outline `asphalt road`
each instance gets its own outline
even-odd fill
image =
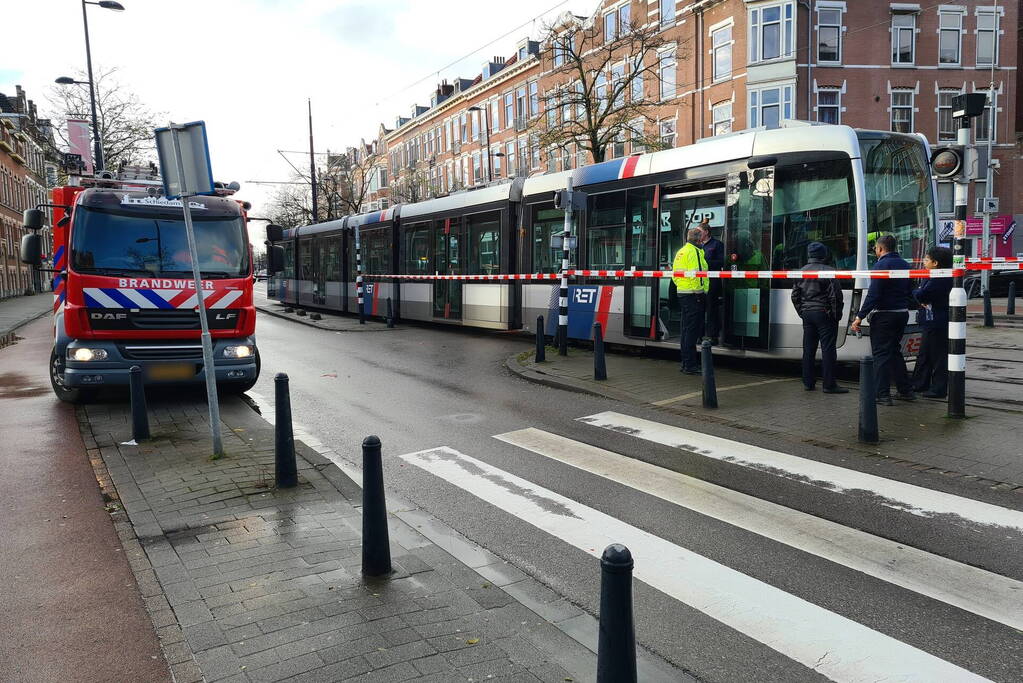
[[[171,681],[154,629],[101,496],[79,432],[73,407],[57,401],[50,388],[47,372],[53,325],[47,317],[17,331],[25,338],[0,350],[0,501],[0,578],[0,681]]]
[[[1021,604],[1023,536],[1019,527],[993,525],[952,514],[924,515],[874,492],[788,477],[638,438],[624,429],[612,432],[578,420],[607,410],[725,438],[770,449],[989,504],[1016,515],[1023,506],[1017,494],[989,491],[881,462],[774,441],[759,435],[527,383],[504,369],[508,356],[529,349],[529,341],[515,335],[413,326],[391,331],[329,332],[262,315],[257,328],[264,372],[254,392],[272,404],[274,373],[289,373],[294,421],[349,461],[357,463],[363,437],[378,434],[383,441],[386,485],[392,490],[595,615],[599,607],[599,567],[591,549],[579,544],[557,519],[549,527],[508,502],[532,496],[548,507],[553,499],[525,492],[520,480],[566,499],[565,518],[598,519],[583,508],[607,515],[593,525],[624,523],[637,532],[636,569],[648,578],[635,583],[637,638],[642,644],[702,680],[808,680],[847,677],[849,664],[798,659],[791,635],[773,625],[746,629],[742,613],[759,609],[757,591],[817,609],[814,617],[863,630],[846,641],[868,652],[890,648],[896,662],[917,656],[956,666],[993,680],[1018,680],[1023,667],[1023,641],[1015,619],[981,616],[983,611],[895,581],[882,569],[873,573],[769,537],[738,520],[722,521],[639,486],[630,486],[492,437],[532,427],[566,439],[571,452],[594,446],[610,452],[601,456],[627,478],[648,463],[825,520],[924,553],[912,576],[931,577],[932,564],[967,570],[982,569],[982,580],[1012,579],[1003,586],[1012,606]],[[681,597],[663,586],[696,567],[684,564],[661,571],[652,550],[664,541],[758,581],[749,604],[738,604],[722,617],[715,605]],[[458,476],[445,477],[408,454],[443,447],[475,459],[471,462],[453,454],[435,460],[438,466],[454,463],[472,481],[498,483],[502,489],[492,495],[469,491]],[[916,681],[959,675],[917,668]],[[762,517],[751,506],[745,518],[756,522]],[[781,603],[770,614],[789,615]]]

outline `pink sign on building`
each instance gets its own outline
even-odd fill
[[[1014,221],[1012,215],[1000,215],[991,217],[990,232],[991,235],[1002,235]],[[966,236],[981,236],[983,233],[983,218],[967,218]]]
[[[83,163],[87,173],[91,175],[94,170],[93,168],[94,164],[92,150],[89,120],[69,119],[67,121],[69,146],[69,153],[81,155]]]

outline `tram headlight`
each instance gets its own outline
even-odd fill
[[[254,347],[249,344],[245,344],[241,345],[233,345],[225,347],[223,354],[226,358],[242,359],[252,357],[254,352]]]
[[[106,360],[108,356],[107,350],[95,348],[77,347],[79,348],[68,348],[67,353],[67,358],[74,361],[81,362],[99,361]]]

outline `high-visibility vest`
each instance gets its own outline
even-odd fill
[[[708,268],[703,249],[688,242],[676,253],[673,263],[673,270],[691,270],[706,271]],[[699,291],[707,292],[709,288],[709,279],[701,277],[674,277],[673,281],[678,292]]]

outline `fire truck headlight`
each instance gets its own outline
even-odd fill
[[[106,350],[102,349],[94,349],[79,347],[80,348],[68,349],[67,356],[69,360],[82,362],[97,361],[101,361],[107,359],[108,355]]]
[[[253,354],[253,345],[234,345],[225,347],[224,352],[224,356],[228,358],[242,359],[251,357]]]

